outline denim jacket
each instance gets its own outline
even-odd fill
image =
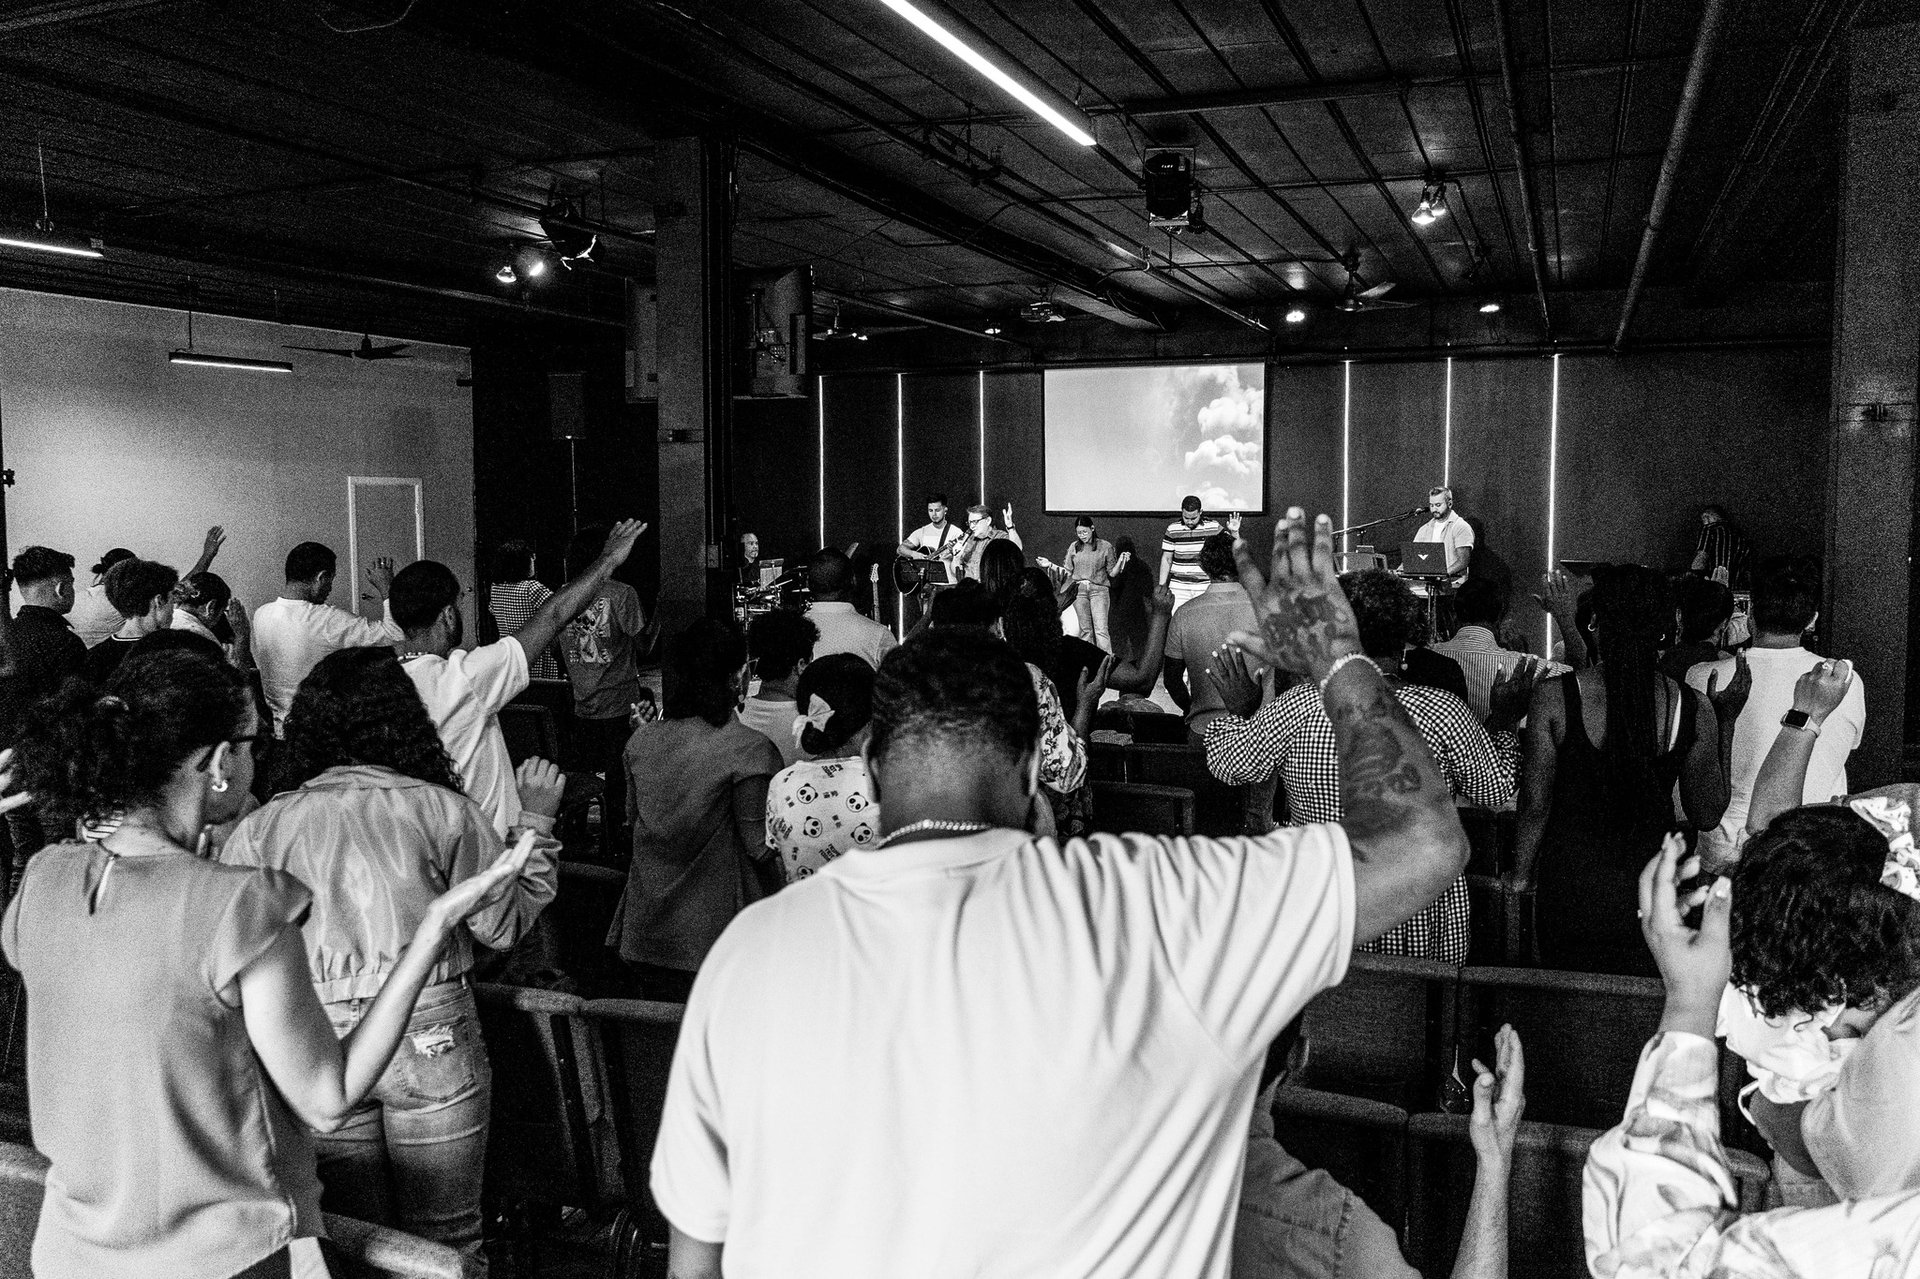
[[[280,795],[241,822],[219,853],[223,862],[288,870],[313,891],[312,912],[303,929],[315,991],[323,1003],[375,996],[410,941],[432,899],[490,864],[503,847],[488,815],[473,801],[456,792],[376,765],[333,767],[294,791]],[[556,841],[542,835],[519,880],[495,902],[473,915],[454,933],[428,981],[436,984],[464,975],[473,964],[472,941],[500,950],[514,945],[556,893]],[[527,829],[548,824],[527,813]],[[515,842],[521,827],[506,837]]]

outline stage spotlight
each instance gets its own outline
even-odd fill
[[[494,274],[494,278],[500,283],[506,285],[512,285],[518,281],[518,275],[511,263],[501,265]]]
[[[1288,311],[1285,316],[1286,323],[1297,324],[1304,322],[1307,317],[1306,312],[1302,309],[1296,307]]]
[[[570,268],[574,260],[589,260],[597,244],[597,233],[577,226],[583,217],[577,203],[570,199],[555,199],[541,214],[539,220],[541,228],[551,243],[563,266]]]
[[[1480,305],[1479,310],[1481,314],[1493,314],[1498,312],[1502,309],[1501,304],[1497,301],[1489,301]]]
[[[1447,214],[1444,182],[1429,182],[1423,185],[1422,197],[1415,211],[1408,217],[1415,225],[1426,227]]]
[[[1001,327],[997,325],[989,325],[984,329],[984,333],[988,336],[997,336],[1003,331]]]

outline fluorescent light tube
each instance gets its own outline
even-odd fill
[[[284,373],[290,374],[294,371],[293,366],[288,362],[254,359],[184,350],[174,350],[169,353],[168,359],[170,363],[261,372]]]
[[[4,247],[86,258],[99,259],[105,255],[97,248],[93,247],[91,243],[51,236],[35,231],[8,230],[0,233],[0,247]]]
[[[1096,140],[1082,121],[1077,121],[1023,85],[959,36],[908,0],[881,0],[889,7],[1040,117],[1050,123],[1081,146],[1095,146]]]

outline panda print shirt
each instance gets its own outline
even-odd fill
[[[788,884],[809,876],[848,849],[873,845],[879,834],[878,811],[865,761],[857,757],[797,762],[776,775],[769,786],[765,827],[767,846],[780,857]]]

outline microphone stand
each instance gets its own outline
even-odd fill
[[[1427,513],[1427,508],[1421,507],[1343,529],[1335,530],[1332,536],[1338,538],[1367,531],[1376,527]]]

